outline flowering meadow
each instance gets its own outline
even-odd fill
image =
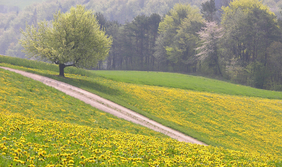
[[[127,133],[112,129],[92,128],[88,126],[84,126],[56,121],[48,121],[40,119],[29,118],[17,113],[5,112],[1,112],[0,119],[0,157],[1,165],[6,166],[64,166],[241,166],[275,166],[282,163],[273,156],[262,156],[258,154],[251,154],[210,146],[203,146],[181,142],[167,138],[160,138],[149,136]]]
[[[281,155],[282,151],[282,100],[274,100],[259,98],[233,96],[229,95],[224,95],[202,92],[197,92],[185,90],[151,86],[115,83],[126,92],[131,97],[124,99],[130,104],[156,117],[162,122],[194,137],[196,137],[209,144],[247,152],[259,152],[265,154],[270,153],[276,155]]]
[[[29,165],[33,164],[37,166],[57,165],[104,166],[216,166],[282,166],[281,160],[282,144],[282,100],[229,95],[185,90],[174,88],[140,85],[114,81],[99,77],[93,77],[71,74],[67,74],[65,79],[54,76],[56,72],[52,71],[15,66],[16,68],[52,77],[98,94],[132,109],[157,121],[194,137],[212,146],[202,146],[179,142],[137,125],[132,124],[96,110],[57,91],[38,83],[12,73],[0,69],[1,79],[0,83],[1,91],[0,95],[1,117],[0,130],[3,129],[0,136],[1,142],[2,156],[0,160],[9,165]],[[9,129],[13,129],[13,133],[9,133]]]
[[[187,90],[192,90],[196,91],[214,93],[231,95],[235,95],[253,97],[258,97],[272,99],[282,99],[282,92],[265,90],[263,89],[257,89],[252,87],[230,83],[231,82],[226,82],[222,80],[218,80],[204,77],[177,73],[162,72],[146,71],[147,72],[141,71],[124,71],[102,70],[94,70],[92,71],[88,71],[101,77],[112,80],[120,82],[131,83],[140,85],[144,85],[157,86],[171,88],[177,88]]]
[[[41,83],[12,72],[7,71],[0,69],[0,110],[3,112],[7,112],[20,113],[28,117],[36,118],[40,119],[58,121],[62,121],[68,123],[75,123],[81,125],[86,125],[92,127],[96,127],[109,129],[113,128],[121,131],[126,132],[136,133],[161,137],[166,137],[162,134],[149,129],[118,118],[107,113],[102,112],[96,109],[91,106],[86,104],[55,89],[47,86]]]
[[[264,154],[269,154],[282,156],[282,100],[268,99],[251,97],[227,95],[212,93],[185,90],[181,89],[152,86],[140,85],[114,81],[98,77],[94,78],[70,74],[66,75],[77,81],[70,83],[80,87],[84,86],[83,82],[90,83],[98,83],[107,89],[122,93],[114,94],[112,100],[118,103],[126,103],[128,107],[167,126],[171,127],[198,139],[210,145],[219,146],[230,149],[247,152],[252,152]],[[101,95],[110,94],[107,92],[102,93],[88,87],[84,88]],[[51,71],[47,71],[35,69],[29,69],[27,70],[43,73],[48,73]]]

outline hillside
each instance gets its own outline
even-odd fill
[[[35,3],[41,3],[48,0],[23,0],[25,1],[21,0],[1,0],[0,5],[2,5],[8,7],[12,6],[17,7],[22,10],[26,7]],[[3,11],[0,12],[1,13],[3,13]]]
[[[135,16],[143,14],[148,15],[153,13],[157,13],[161,15],[164,15],[175,5],[173,4],[181,2],[186,3],[190,3],[193,5],[199,5],[201,1],[189,0],[190,1],[178,0],[164,0],[160,1],[148,0],[142,0],[139,4],[139,0],[127,0],[123,1],[117,0],[61,0],[56,0],[40,1],[43,3],[29,4],[36,1],[28,0],[30,1],[21,1],[19,3],[15,1],[1,1],[3,5],[8,5],[12,4],[17,6],[17,3],[21,8],[25,5],[25,8],[18,12],[12,11],[8,13],[0,13],[0,54],[23,58],[26,55],[21,52],[22,48],[18,41],[21,36],[20,29],[25,30],[26,24],[33,24],[45,20],[49,21],[53,19],[53,15],[58,11],[67,12],[73,6],[80,4],[85,5],[87,9],[91,9],[96,12],[101,12],[108,20],[112,21],[116,21],[122,24],[129,21],[132,21]]]
[[[107,129],[114,129],[122,131],[127,132],[164,137],[164,135],[155,132],[146,128],[139,126],[106,113],[100,111],[74,98],[70,97],[63,93],[53,88],[47,86],[37,81],[32,80],[17,74],[1,69],[0,68],[1,80],[0,84],[1,88],[0,100],[1,112],[11,112],[21,114],[27,117],[45,120],[56,121],[61,121],[65,123],[71,123],[79,125],[83,125],[95,128],[97,127]]]
[[[187,90],[183,89],[175,88],[153,86],[138,84],[119,82],[103,78],[90,71],[78,70],[70,68],[67,73],[76,73],[76,75],[67,74],[67,78],[55,77],[58,73],[58,67],[49,64],[25,60],[20,61],[20,59],[8,57],[2,57],[1,62],[9,62],[18,66],[1,63],[0,66],[7,66],[43,75],[66,82],[73,85],[97,94],[110,100],[122,105],[165,125],[189,135],[208,144],[215,146],[219,146],[230,149],[244,152],[277,155],[281,156],[281,130],[282,124],[281,120],[282,116],[281,100],[262,98],[264,97],[238,96],[230,95],[226,92],[221,94]],[[279,94],[279,92],[268,91],[269,94]],[[254,93],[262,91],[258,89],[253,89]],[[238,90],[241,90],[239,85]]]
[[[116,118],[92,108],[75,99],[42,84],[17,74],[0,69],[0,85],[1,89],[0,104],[1,109],[0,114],[0,145],[1,155],[0,160],[2,165],[25,166],[77,165],[90,166],[107,166],[111,165],[126,166],[174,166],[203,165],[214,166],[223,165],[280,166],[282,162],[280,158],[271,154],[274,152],[268,152],[268,154],[259,154],[246,149],[244,152],[209,146],[208,147],[181,142],[164,137],[147,129]],[[46,75],[56,78],[53,65],[37,62],[5,57],[1,57],[1,66],[13,66],[3,63],[14,61],[14,64],[22,64],[22,66],[14,66],[13,67]],[[72,69],[73,71],[67,74],[66,80],[74,82],[77,80],[82,85],[88,80],[86,75],[95,76],[87,71]],[[105,93],[108,89],[108,95],[122,97],[117,94],[109,94],[114,91],[115,86],[112,87],[105,83],[113,84],[114,82],[108,81],[96,76],[96,85],[100,85],[99,89],[106,85],[105,90],[101,89],[99,90]],[[35,69],[23,67],[23,66],[33,66],[41,67],[41,69]],[[131,86],[124,83],[114,83],[117,84]],[[245,149],[249,148],[249,145],[244,145]],[[49,67],[51,70],[42,70]],[[79,71],[82,75],[71,73],[79,73]]]
[[[199,8],[202,2],[205,2],[206,0],[157,0],[126,0],[122,1],[118,0],[47,0],[8,0],[2,0],[0,3],[1,7],[0,8],[0,54],[2,54],[17,57],[24,57],[25,55],[21,53],[22,47],[18,44],[18,40],[20,37],[20,29],[25,29],[26,24],[32,24],[44,20],[52,20],[55,13],[59,10],[63,12],[67,12],[71,6],[76,6],[77,4],[81,4],[85,5],[87,9],[91,9],[97,12],[101,12],[108,21],[116,21],[122,24],[132,21],[135,16],[144,15],[148,16],[154,13],[156,13],[163,17],[177,3],[190,4]],[[282,1],[277,1],[269,0],[263,2],[280,18],[280,8],[282,5]],[[219,9],[223,5],[228,4],[229,0],[216,0],[216,4]]]
[[[252,87],[235,84],[228,82],[212,79],[204,77],[188,75],[175,73],[158,72],[154,72],[128,71],[111,71],[103,70],[99,71],[93,71],[93,73],[102,77],[108,79],[115,81],[135,84],[155,86],[184,89],[202,92],[206,92],[222,94],[234,95],[254,97],[259,97],[273,99],[282,99],[282,92],[276,91],[271,91],[260,89],[252,88]]]
[[[1,165],[22,166],[85,166],[182,166],[195,165],[199,166],[206,165],[210,166],[229,165],[276,166],[281,165],[281,161],[272,156],[262,156],[255,154],[249,154],[210,146],[208,147],[198,145],[194,145],[170,139],[163,139],[152,137],[121,132],[114,129],[110,130],[98,128],[93,128],[55,121],[35,119],[9,112],[1,112],[0,118],[1,132],[0,150],[2,152],[0,157]]]

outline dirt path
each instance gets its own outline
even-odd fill
[[[112,102],[108,100],[98,96],[94,94],[73,86],[59,81],[42,76],[35,74],[5,67],[0,67],[0,68],[14,72],[41,82],[49,86],[53,87],[57,89],[86,103],[100,110],[111,114],[124,119],[149,128],[155,131],[160,132],[164,134],[180,141],[188,142],[197,144],[206,145],[206,144],[184,134],[170,128],[166,127],[139,114],[126,108]]]

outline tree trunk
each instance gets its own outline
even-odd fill
[[[65,77],[64,74],[64,68],[67,66],[64,64],[59,64],[59,76]]]
[[[215,47],[214,52],[215,60],[216,64],[217,68],[216,66],[218,73],[219,71],[219,74],[222,78],[223,76],[220,68],[218,55],[217,48],[218,47]]]

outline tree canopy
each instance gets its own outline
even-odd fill
[[[263,5],[260,0],[236,0],[231,2],[229,7],[223,8],[224,12],[223,16],[222,25],[225,29],[225,35],[224,35],[226,55],[229,55],[235,64],[233,64],[233,67],[236,66],[241,68],[241,70],[231,70],[231,73],[236,73],[238,79],[238,76],[244,77],[245,83],[260,88],[265,88],[268,80],[267,77],[270,77],[270,73],[269,63],[272,57],[268,51],[273,42],[281,40],[281,34],[275,14],[270,11],[267,6]]]
[[[229,6],[223,7],[222,6],[222,11],[223,9],[224,13],[222,17],[222,24],[224,24],[224,22],[230,19],[232,19],[233,16],[236,15],[237,12],[241,11],[246,14],[247,14],[254,11],[252,10],[255,8],[266,11],[267,13],[271,15],[275,15],[274,13],[269,10],[268,6],[264,5],[261,1],[257,0],[232,0],[234,1],[230,2]]]
[[[100,26],[97,21],[93,12],[89,10],[85,10],[85,7],[78,5],[76,8],[72,7],[68,13],[63,14],[59,11],[54,15],[54,19],[50,22],[44,21],[38,23],[38,26],[31,26],[27,25],[26,32],[22,31],[23,37],[20,41],[21,44],[24,48],[24,52],[32,57],[34,57],[49,61],[59,65],[60,71],[60,76],[64,76],[64,68],[68,66],[82,67],[86,67],[88,68],[96,66],[99,61],[105,59],[108,54],[112,41],[105,33],[104,31],[100,30]]]
[[[203,19],[200,12],[198,8],[195,8],[189,5],[176,4],[173,9],[169,11],[169,12],[162,21],[159,26],[159,31],[160,35],[157,40],[157,44],[156,48],[155,57],[159,59],[160,61],[164,61],[168,60],[178,67],[182,63],[182,65],[189,64],[192,62],[191,58],[196,53],[194,49],[198,40],[198,36],[196,32],[199,31],[202,25]]]

